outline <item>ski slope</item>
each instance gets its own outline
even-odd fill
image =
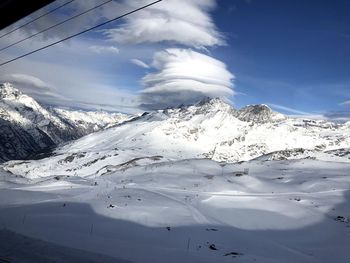
[[[133,262],[320,262],[347,262],[349,257],[350,231],[350,173],[349,158],[343,157],[342,162],[312,159],[286,160],[255,160],[238,164],[227,164],[205,159],[193,159],[142,164],[91,176],[63,176],[29,179],[2,172],[0,178],[0,223],[3,228],[42,242],[77,250],[88,251],[93,255],[102,254],[105,258]],[[0,256],[11,261],[17,253],[13,250]],[[95,256],[91,256],[91,262],[100,262]]]

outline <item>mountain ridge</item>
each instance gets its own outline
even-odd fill
[[[5,164],[4,169],[23,176],[34,178],[39,175],[44,177],[56,173],[67,175],[89,176],[96,173],[104,173],[111,169],[125,169],[130,166],[141,166],[153,163],[191,159],[211,159],[215,161],[231,163],[252,160],[265,155],[261,160],[300,158],[319,156],[325,153],[339,149],[347,149],[350,144],[350,125],[341,125],[321,120],[306,120],[287,117],[274,112],[264,105],[257,106],[251,105],[241,110],[235,110],[232,106],[217,99],[212,99],[194,105],[177,108],[161,110],[146,113],[107,129],[90,134],[74,141],[58,147],[51,157],[36,161],[30,161],[25,163],[13,161]],[[347,161],[343,157],[334,155],[341,161]]]
[[[46,108],[42,106],[31,97],[23,93],[9,83],[0,84],[0,162],[15,159],[25,159],[49,151],[58,144],[76,139],[92,132],[94,132],[130,118],[126,115],[122,114],[114,114],[103,112],[86,112],[60,109],[56,108]]]

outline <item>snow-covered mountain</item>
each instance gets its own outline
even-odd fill
[[[101,174],[109,170],[122,169],[131,166],[170,160],[178,160],[196,158],[207,158],[217,161],[233,162],[250,160],[268,154],[270,159],[294,159],[318,156],[323,152],[349,148],[350,142],[350,126],[346,124],[342,125],[320,120],[308,120],[289,118],[273,111],[265,105],[253,105],[237,110],[218,99],[208,99],[191,106],[163,110],[147,113],[109,129],[94,133],[58,148],[52,157],[36,161],[24,162],[11,162],[6,165],[5,169],[14,173],[33,178],[40,176],[49,176],[54,174],[87,176],[93,174]]]
[[[237,110],[218,99],[209,99],[192,106],[150,112],[122,123],[59,146],[51,156],[40,160],[10,161],[0,165],[0,221],[4,228],[0,233],[0,241],[6,245],[0,247],[0,255],[4,255],[6,261],[34,261],[39,258],[44,261],[83,262],[87,256],[91,262],[171,262],[291,262],[345,262],[349,255],[350,199],[350,123],[340,125],[329,122],[289,118],[273,111],[264,105],[253,105]],[[71,116],[70,121],[78,121],[80,117],[76,119]]]
[[[23,159],[48,150],[60,143],[76,139],[92,132],[94,132],[111,125],[119,123],[129,118],[127,115],[117,113],[95,112],[88,112],[58,109],[52,108],[48,109],[42,106],[32,98],[24,94],[14,87],[9,83],[0,84],[0,162],[13,159]]]

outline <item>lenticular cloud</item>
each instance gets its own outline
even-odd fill
[[[147,74],[142,80],[144,88],[141,94],[141,106],[146,109],[157,109],[177,106],[181,104],[191,104],[205,97],[218,97],[226,99],[230,96],[234,95],[233,86],[233,82],[234,76],[227,70],[226,65],[222,62],[206,55],[197,52],[190,49],[180,49],[174,48],[156,52],[153,59],[152,66],[158,72]]]
[[[167,0],[149,7],[136,13],[129,17],[125,17],[125,23],[119,28],[105,30],[105,33],[109,39],[121,43],[130,43],[134,44],[145,43],[171,42],[193,47],[198,48],[225,44],[223,38],[217,30],[208,12],[215,8],[215,0]],[[140,0],[127,2],[134,8],[147,4],[150,1]]]

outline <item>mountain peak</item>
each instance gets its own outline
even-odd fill
[[[254,105],[248,105],[244,107],[237,111],[237,115],[236,117],[242,121],[251,121],[257,123],[263,123],[285,119],[285,116],[279,113],[272,111],[272,109],[266,105],[264,104],[256,104]]]
[[[250,112],[255,114],[259,114],[263,112],[267,112],[271,113],[272,111],[272,109],[265,104],[251,104],[246,106],[239,110],[241,111]]]
[[[220,104],[224,103],[226,104],[223,100],[217,97],[213,98],[209,97],[206,97],[204,98],[197,103],[196,105],[201,106],[207,104]]]
[[[11,84],[11,83],[6,82],[2,84],[0,84],[0,98],[16,98],[23,94]]]
[[[225,111],[225,110],[230,112],[234,111],[234,110],[231,105],[230,105],[221,99],[219,98],[214,98],[206,97],[193,106],[195,106],[195,107],[202,111],[215,110]]]

